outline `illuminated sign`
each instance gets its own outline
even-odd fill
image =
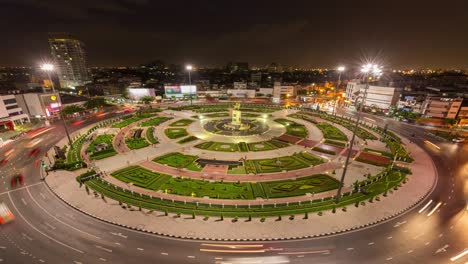
[[[173,96],[178,97],[182,97],[185,95],[191,95],[189,94],[196,95],[197,93],[197,89],[195,85],[179,85],[177,86],[165,86],[165,93],[167,97],[171,97]]]
[[[55,109],[60,107],[61,105],[61,104],[57,102],[58,103],[52,103],[50,104],[50,108]]]

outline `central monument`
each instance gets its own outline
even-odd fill
[[[234,130],[243,131],[241,130],[246,130],[250,128],[250,125],[247,123],[243,123],[241,117],[241,111],[240,109],[241,107],[240,103],[236,103],[232,109],[230,109],[231,117],[231,122],[224,125],[227,129]]]

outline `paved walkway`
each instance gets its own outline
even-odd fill
[[[63,171],[52,173],[46,178],[46,182],[57,195],[76,208],[96,217],[118,224],[160,234],[168,234],[179,237],[191,238],[230,239],[265,239],[294,238],[320,235],[354,229],[387,219],[417,204],[431,189],[436,178],[434,166],[429,156],[420,148],[403,138],[416,161],[410,166],[414,174],[408,176],[410,180],[397,191],[386,198],[382,197],[380,202],[369,203],[358,208],[349,205],[347,212],[337,210],[336,215],[328,211],[322,216],[310,213],[307,220],[300,216],[296,216],[293,222],[284,217],[279,222],[275,217],[269,218],[263,223],[256,219],[249,221],[242,219],[235,223],[226,218],[222,221],[218,218],[212,217],[205,221],[199,216],[192,220],[190,216],[176,217],[172,214],[165,216],[161,212],[137,211],[132,211],[121,208],[116,201],[108,199],[104,202],[100,197],[95,197],[87,194],[84,188],[79,189],[74,173]],[[244,201],[252,204],[262,201]],[[195,198],[205,202],[204,198]],[[105,178],[110,181],[110,176]]]

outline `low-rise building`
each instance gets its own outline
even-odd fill
[[[444,119],[446,118],[455,119],[461,107],[463,100],[462,98],[455,98],[441,97],[427,96],[423,104],[421,112],[423,116],[431,118],[440,118]]]
[[[279,101],[282,97],[285,98],[292,97],[296,95],[296,87],[291,85],[281,85],[281,83],[279,82],[275,82],[273,88],[273,98],[274,102],[279,102]]]
[[[401,89],[399,88],[383,86],[369,85],[369,86],[366,92],[366,84],[362,83],[358,80],[348,82],[346,91],[345,96],[349,104],[354,104],[357,97],[366,94],[365,105],[367,107],[375,107],[383,110],[387,110],[392,106],[396,105],[400,96]]]
[[[226,93],[232,97],[243,98],[254,98],[256,93],[256,91],[255,90],[243,89],[228,89]]]
[[[14,130],[14,124],[22,124],[30,121],[28,114],[23,113],[23,109],[19,106],[17,101],[14,95],[0,95],[0,130]]]

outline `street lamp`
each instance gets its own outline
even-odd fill
[[[66,125],[63,113],[62,101],[61,100],[60,94],[58,91],[57,96],[58,106],[60,114],[63,124],[68,140],[70,146],[72,146],[72,141],[70,137],[68,129]],[[53,64],[45,63],[46,64],[42,64],[40,68],[47,73],[48,78],[51,84],[52,92],[54,95],[55,97],[55,87],[51,77],[51,72],[53,72],[55,68]]]
[[[192,93],[191,78],[191,71],[193,70],[193,66],[189,64],[190,65],[186,65],[186,69],[188,72],[189,83],[190,91],[190,102],[191,106],[193,104],[192,99]]]
[[[338,79],[336,90],[339,90],[339,88],[341,81],[341,76],[342,72],[344,72],[346,68],[344,67],[346,66],[340,66],[337,68],[338,74],[339,72]],[[336,109],[338,101],[335,97],[335,104],[333,110],[333,115],[336,115]]]
[[[346,158],[343,171],[337,193],[335,200],[335,203],[339,203],[341,196],[342,189],[344,184],[344,181],[349,163],[350,158],[355,139],[360,120],[363,107],[364,107],[368,89],[369,87],[369,79],[371,75],[378,78],[382,73],[382,67],[374,64],[367,64],[361,67],[361,71],[366,81],[366,83],[363,95],[358,95],[355,100],[355,107],[359,99],[361,99],[361,104],[357,112],[357,116],[351,140],[349,144],[348,152]],[[362,92],[359,91],[358,94]]]

